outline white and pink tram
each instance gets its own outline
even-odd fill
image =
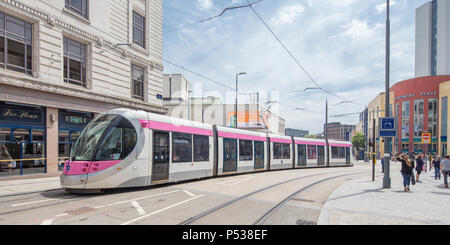
[[[350,142],[329,141],[330,149],[327,149],[325,141],[290,137],[216,126],[139,111],[124,109],[116,109],[100,115],[87,125],[71,151],[70,160],[66,162],[61,177],[61,185],[68,191],[97,190],[117,188],[146,186],[219,176],[266,171],[300,168],[325,167],[327,151],[330,150],[330,166],[352,166],[352,146]]]

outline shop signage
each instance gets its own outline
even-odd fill
[[[28,110],[9,108],[0,108],[0,120],[1,122],[10,123],[37,124],[43,124],[43,112],[39,110],[34,110],[32,109]]]
[[[422,144],[431,144],[431,134],[429,133],[423,133],[422,136]]]
[[[409,94],[405,95],[399,96],[395,98],[396,101],[399,100],[403,99],[412,98],[416,96],[415,94]],[[422,96],[436,96],[437,94],[437,92],[420,92],[419,95]]]
[[[59,127],[66,127],[73,128],[71,127],[79,128],[83,128],[90,122],[92,118],[91,114],[87,113],[74,113],[70,112],[60,111],[59,114]]]

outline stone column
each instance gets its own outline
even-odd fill
[[[56,175],[58,172],[58,119],[59,117],[58,112],[58,108],[47,107],[47,125],[46,136],[47,170],[47,174],[52,175]]]

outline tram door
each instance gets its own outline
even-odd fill
[[[264,169],[264,142],[256,142],[255,140],[254,144],[255,164],[254,168],[257,169]]]
[[[161,182],[168,181],[169,177],[169,173],[170,143],[170,139],[169,132],[164,132],[154,131],[153,136],[153,158],[152,171],[151,182]]]
[[[224,137],[223,141],[224,145],[224,162],[223,171],[224,173],[237,171],[237,140],[235,139],[225,139]]]
[[[346,147],[345,147],[345,152],[346,164],[349,165],[350,163],[350,159],[351,161],[350,156],[350,148]]]
[[[318,156],[318,165],[325,165],[325,147],[323,146],[317,146]]]
[[[306,149],[306,145],[298,145],[298,150],[297,148],[298,154],[298,164],[299,168],[301,166],[306,166],[307,164]]]

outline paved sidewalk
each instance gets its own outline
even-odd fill
[[[0,197],[3,196],[14,195],[23,193],[38,192],[55,189],[61,188],[60,181],[60,177],[49,177],[45,178],[27,179],[20,180],[16,180],[0,181]]]
[[[421,182],[411,187],[411,192],[405,194],[400,173],[400,163],[391,163],[391,189],[383,189],[383,176],[379,168],[376,171],[377,177],[374,183],[371,178],[366,177],[347,182],[336,190],[329,198],[324,206],[318,221],[318,225],[420,225],[424,224],[435,225],[450,225],[450,189],[444,187],[443,180],[434,180],[434,169],[426,173],[422,173],[420,177]],[[377,165],[378,168],[382,166]]]

